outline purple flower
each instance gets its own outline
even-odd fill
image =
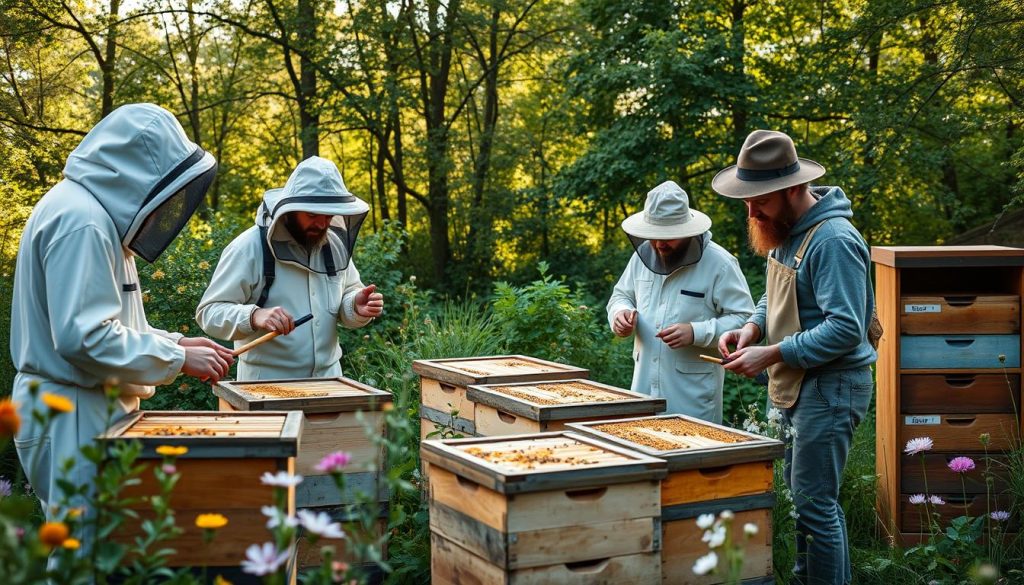
[[[350,453],[343,451],[337,451],[324,456],[321,460],[315,467],[316,470],[323,473],[340,473],[351,462],[352,458]]]
[[[5,478],[0,478],[0,497],[7,497],[11,496],[12,492],[12,482]]]
[[[1007,511],[998,510],[994,511],[990,514],[991,519],[1002,522],[1004,521],[1008,521],[1010,517],[1010,513]]]
[[[931,450],[933,446],[933,442],[931,438],[927,437],[920,437],[909,440],[906,445],[904,452],[909,455],[913,455]]]
[[[177,469],[175,465],[168,463],[162,465],[162,471],[168,475],[172,475],[176,473]]]
[[[946,503],[940,496],[932,495],[928,498],[931,504],[936,506],[945,505]]]
[[[272,542],[265,542],[262,546],[255,544],[251,545],[246,551],[246,559],[241,562],[242,567],[244,572],[258,576],[262,576],[275,573],[281,565],[288,557],[288,551],[279,553]]]
[[[975,469],[975,462],[970,458],[961,456],[953,459],[949,462],[948,467],[951,470],[957,473],[965,473]]]
[[[923,494],[917,494],[909,496],[909,503],[914,505],[918,505],[923,504],[927,501],[927,497]]]

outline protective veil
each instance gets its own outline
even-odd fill
[[[83,486],[92,480],[91,469],[77,452],[80,445],[87,443],[108,424],[103,383],[116,377],[122,393],[113,420],[138,408],[139,398],[151,396],[154,385],[170,383],[182,369],[186,351],[176,344],[181,335],[153,329],[146,320],[133,251],[147,259],[157,258],[197,206],[216,169],[216,161],[188,139],[174,116],[156,105],[140,104],[120,107],[95,126],[69,156],[62,180],[40,199],[25,227],[19,249],[14,284],[11,327],[11,357],[18,372],[12,391],[24,423],[15,440],[18,452],[36,492],[44,502],[59,498],[56,488],[57,472],[68,457],[78,462],[66,479]],[[72,401],[74,413],[57,417],[46,430],[33,421],[30,410],[43,407],[28,389],[37,382],[41,391],[61,395]]]

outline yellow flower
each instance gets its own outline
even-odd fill
[[[74,406],[70,399],[63,396],[47,392],[43,392],[41,398],[42,400],[52,411],[64,413],[71,412],[74,410]]]
[[[76,507],[67,509],[67,518],[71,519],[75,519],[79,518],[82,514],[84,510],[80,507]]]
[[[165,273],[161,270],[158,269],[152,273],[152,278],[155,280],[159,280],[164,278],[165,277]]]
[[[163,445],[156,448],[156,453],[165,456],[180,456],[185,454],[188,452],[188,448],[184,446],[175,446]]]
[[[189,326],[187,325],[183,325],[179,328],[182,333],[186,333],[189,332]]]
[[[21,423],[16,406],[10,399],[5,399],[0,402],[0,436],[13,436],[18,432]]]
[[[80,548],[81,544],[79,540],[75,538],[67,538],[61,545],[66,549],[73,550],[77,550]]]
[[[60,546],[68,539],[69,533],[68,527],[63,522],[47,522],[42,525],[39,530],[39,538],[42,543],[48,546],[53,547]]]
[[[210,264],[207,261],[203,260],[205,261],[201,261],[197,264],[198,268],[202,270],[206,270],[210,268]]]
[[[214,583],[214,585],[234,585],[230,581],[224,578],[220,575],[219,575],[215,578]]]
[[[176,288],[176,291],[180,294],[182,294],[186,292],[187,288],[185,285],[181,285]]]
[[[201,514],[196,517],[195,523],[198,528],[215,530],[223,527],[228,523],[228,519],[224,515],[216,513],[210,513],[206,514]]]
[[[151,301],[151,297],[148,293],[144,293],[142,296],[143,301],[144,303],[148,303]]]

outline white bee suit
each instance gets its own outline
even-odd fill
[[[12,305],[11,356],[17,371],[13,392],[23,423],[15,440],[20,460],[37,495],[45,503],[58,503],[61,498],[55,483],[57,471],[67,458],[77,462],[67,479],[81,486],[92,482],[94,470],[82,461],[78,448],[92,441],[111,422],[138,408],[139,399],[152,396],[155,385],[171,383],[184,365],[185,350],[176,343],[183,336],[154,329],[146,321],[134,255],[154,260],[166,247],[196,209],[216,171],[215,159],[189,140],[177,120],[168,111],[148,103],[120,107],[95,126],[70,155],[63,172],[64,178],[39,200],[25,226],[18,253]],[[38,397],[34,400],[28,389],[36,381],[42,391],[69,398],[75,411],[57,416],[47,432],[32,420],[31,409],[47,410]],[[111,418],[107,416],[104,382],[116,378],[122,392]]]

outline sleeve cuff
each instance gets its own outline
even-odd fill
[[[763,316],[755,314],[751,318],[747,320],[747,323],[752,323],[756,325],[761,333],[761,337],[757,341],[759,344],[766,336],[766,320]]]
[[[805,367],[800,363],[798,354],[794,343],[791,336],[787,336],[779,345],[780,350],[784,362],[788,367],[802,369]]]
[[[238,326],[238,330],[244,337],[248,337],[254,334],[256,332],[253,321],[254,312],[259,308],[257,305],[250,305],[247,317],[240,322]]]
[[[693,330],[694,345],[707,348],[713,341],[714,330],[708,322],[695,322],[690,323]]]
[[[364,317],[355,313],[355,295],[351,295],[342,300],[342,310],[344,317],[343,323],[350,328],[357,328],[365,326],[373,320],[373,317]]]

